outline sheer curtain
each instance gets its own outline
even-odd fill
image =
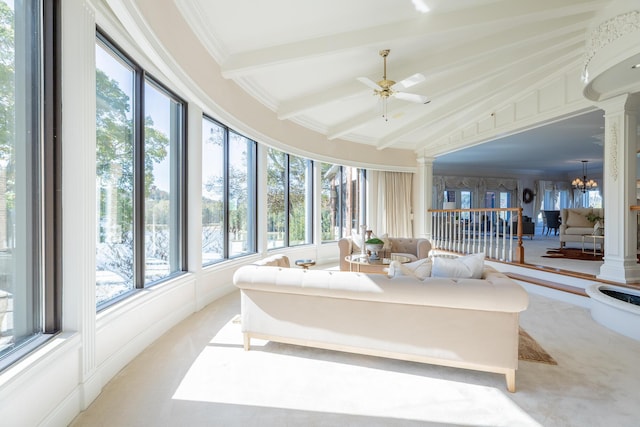
[[[368,175],[371,179],[371,184],[378,183],[370,188],[377,188],[376,194],[372,195],[369,206],[375,212],[370,212],[369,218],[371,230],[377,235],[387,234],[394,237],[413,237],[412,204],[412,189],[413,173],[368,171]]]

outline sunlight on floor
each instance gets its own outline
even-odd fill
[[[540,426],[510,399],[506,389],[438,378],[429,374],[429,365],[405,362],[252,340],[252,351],[243,351],[240,324],[230,321],[211,341],[196,359],[173,395],[173,399],[261,407],[280,408],[317,413],[360,415],[368,417],[483,426],[490,425]],[[503,376],[483,373],[468,373],[472,376],[481,375],[503,384]],[[468,371],[439,368],[452,370],[464,377]]]

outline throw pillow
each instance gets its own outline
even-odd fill
[[[379,237],[384,243],[383,250],[383,251],[387,251],[387,252],[391,250],[391,243],[387,233],[386,233]]]
[[[581,210],[583,211],[572,210],[574,209],[568,209],[567,212],[568,213],[566,221],[566,225],[569,227],[591,227],[592,223],[587,219],[586,215],[591,212]]]
[[[352,234],[351,238],[352,242],[352,252],[356,253],[361,251],[363,247],[363,238],[361,235],[357,234]]]
[[[602,236],[604,231],[604,230],[600,221],[596,221],[595,225],[594,223],[593,234],[595,236]]]
[[[412,262],[403,264],[398,261],[392,261],[389,266],[388,277],[408,276],[416,278],[419,280],[423,280],[431,275],[432,267],[432,263],[429,257]]]
[[[433,261],[432,274],[433,277],[467,278],[481,279],[483,274],[485,253],[479,253],[455,258],[439,257],[434,257]]]

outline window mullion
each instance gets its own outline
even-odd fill
[[[137,288],[143,288],[145,283],[145,234],[145,197],[144,190],[145,186],[144,137],[144,73],[140,70],[136,70],[134,80],[134,195],[134,207],[133,211],[134,219],[134,269],[135,279],[134,286]]]
[[[290,246],[290,202],[289,204],[290,196],[290,155],[286,153],[285,158],[285,165],[284,188],[284,218],[285,222],[284,243],[285,248]]]
[[[229,129],[225,127],[223,142],[223,154],[224,158],[223,165],[223,176],[224,174],[223,183],[223,210],[224,214],[223,221],[223,259],[228,259],[230,254],[229,229],[229,199],[230,177],[229,169],[230,165],[229,156]]]

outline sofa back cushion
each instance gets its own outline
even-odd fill
[[[412,238],[394,238],[389,238],[391,246],[391,252],[394,253],[408,254],[412,254],[417,256],[417,240]]]
[[[578,209],[567,209],[565,213],[566,213],[566,218],[563,218],[565,224],[569,227],[593,227],[593,224],[587,219],[587,215],[593,211],[590,209]]]
[[[489,311],[518,312],[526,309],[528,302],[527,292],[513,280],[497,272],[487,272],[485,279],[427,278],[421,281],[409,276],[402,276],[391,279],[381,274],[366,275],[361,273],[325,270],[306,270],[302,269],[247,265],[238,269],[234,274],[233,284],[244,291],[252,291],[271,292],[344,299],[442,307]]]

